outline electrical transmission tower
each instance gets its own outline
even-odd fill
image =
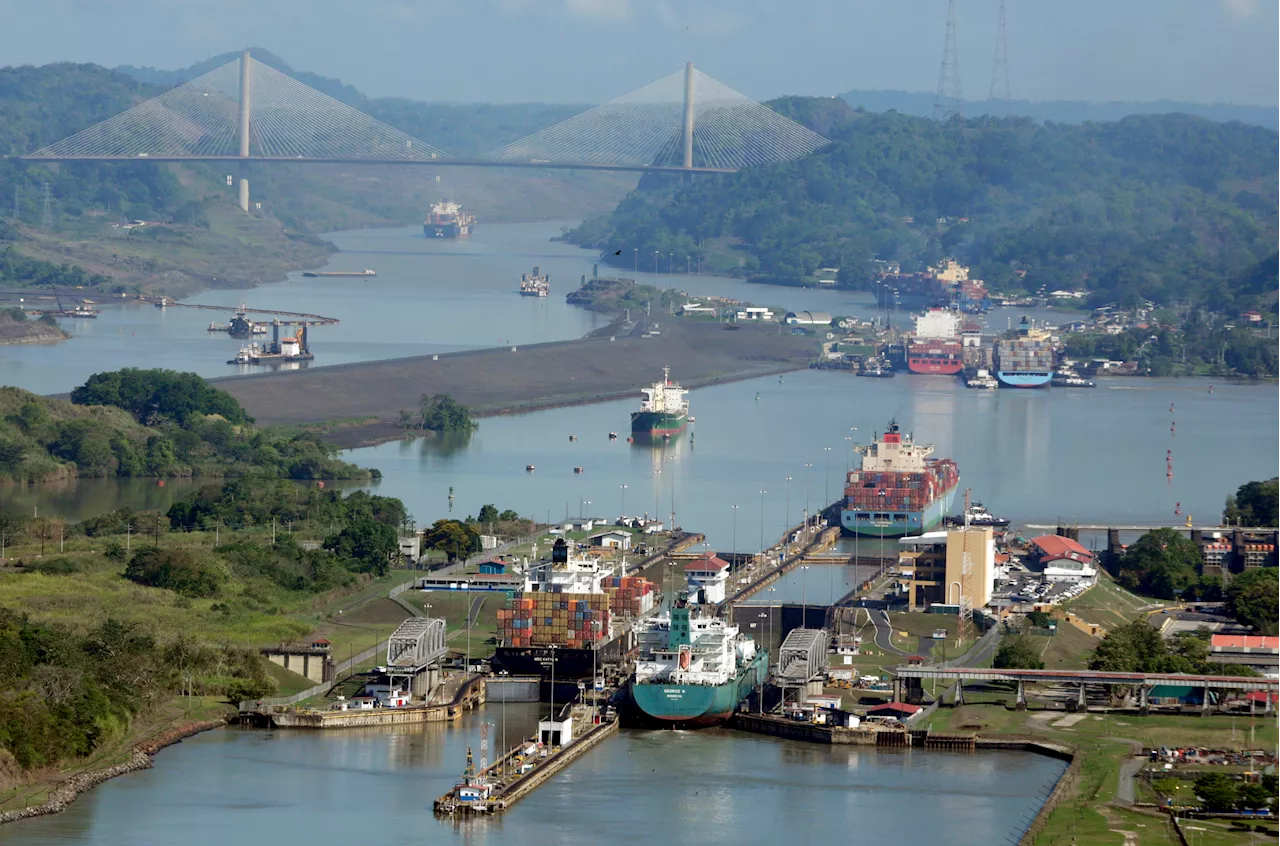
[[[1008,101],[1010,96],[1007,49],[1005,1],[1001,0],[999,9],[996,42],[991,82],[989,94],[989,101]]]
[[[43,213],[42,222],[45,229],[51,228],[52,224],[51,185],[49,182],[42,182],[42,197]]]
[[[954,116],[960,116],[962,103],[961,82],[955,35],[955,0],[949,0],[943,56],[934,108],[934,119],[945,121]]]

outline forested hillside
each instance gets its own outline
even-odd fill
[[[1087,288],[1099,301],[1143,297],[1165,302],[1189,298],[1241,306],[1275,298],[1275,272],[1259,283],[1259,268],[1274,267],[1277,233],[1277,133],[1257,127],[1217,123],[1183,115],[1139,116],[1112,123],[1040,125],[1026,118],[982,118],[945,124],[906,115],[856,112],[839,100],[791,98],[776,103],[778,110],[827,134],[833,144],[802,160],[683,183],[647,185],[628,196],[612,215],[587,222],[569,239],[601,250],[602,258],[630,266],[633,253],[701,257],[703,266],[782,284],[810,284],[818,267],[840,267],[840,285],[855,288],[870,280],[873,259],[896,260],[907,271],[953,254],[997,290]]]

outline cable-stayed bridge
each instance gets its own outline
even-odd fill
[[[249,210],[248,164],[315,163],[548,168],[678,173],[720,173],[802,157],[826,145],[828,140],[687,65],[685,69],[477,158],[460,159],[315,90],[243,52],[242,57],[22,159],[34,162],[220,162],[240,165],[239,199],[242,210]]]

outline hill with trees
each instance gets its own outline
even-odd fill
[[[787,98],[776,103],[778,110],[826,133],[832,144],[800,160],[693,180],[647,180],[606,217],[589,220],[566,238],[601,251],[601,260],[630,268],[634,255],[691,256],[705,268],[778,284],[813,285],[818,268],[838,267],[841,288],[868,286],[876,259],[898,261],[904,270],[922,269],[950,254],[998,291],[1084,288],[1095,303],[1193,300],[1224,309],[1275,305],[1275,275],[1258,269],[1275,266],[1277,231],[1277,133],[1266,129],[1175,114],[1134,116],[1114,123],[1040,124],[1025,118],[978,118],[944,123],[895,113],[875,114],[849,109],[842,101]]]
[[[256,427],[235,399],[194,374],[128,369],[94,376],[73,392],[71,401],[42,397],[14,387],[0,387],[0,483],[45,481],[71,477],[143,477],[238,476],[256,472],[292,479],[368,479],[377,474],[337,459],[337,449],[309,432]]]

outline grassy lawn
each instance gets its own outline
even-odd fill
[[[1062,669],[1066,668],[1081,669],[1086,667],[1090,654],[1100,641],[1072,625],[1059,621],[1055,635],[1042,637],[1045,642],[1041,657],[1047,669]]]
[[[315,686],[316,683],[298,673],[293,672],[273,663],[267,663],[267,673],[277,684],[276,696],[289,696]]]
[[[443,617],[446,621],[450,649],[455,652],[465,652],[468,633],[465,626],[468,606],[475,602],[479,603],[470,632],[470,653],[472,657],[487,657],[493,654],[497,629],[497,610],[506,607],[507,595],[503,592],[421,591],[407,591],[399,597],[421,610],[424,616]]]
[[[1108,630],[1119,627],[1140,617],[1148,616],[1141,608],[1161,601],[1137,596],[1122,588],[1103,572],[1095,586],[1078,597],[1060,606],[1088,622],[1099,625]]]
[[[985,736],[1012,735],[1040,738],[1073,746],[1082,757],[1080,774],[1071,794],[1057,807],[1036,842],[1040,844],[1122,844],[1121,830],[1133,832],[1139,844],[1176,844],[1176,836],[1163,820],[1108,805],[1115,797],[1120,763],[1131,755],[1131,740],[1147,746],[1176,746],[1195,745],[1221,749],[1244,749],[1250,745],[1247,720],[1235,718],[1234,732],[1231,716],[1200,717],[1175,715],[1129,716],[1106,716],[1094,713],[1070,726],[1053,727],[1064,712],[1017,712],[998,705],[972,704],[972,698],[966,690],[966,706],[940,709],[929,720],[934,731],[973,731]],[[1251,843],[1252,835],[1196,822],[1190,824],[1204,827],[1202,843],[1229,846]],[[1253,742],[1256,748],[1275,748],[1279,737],[1274,719],[1256,721]]]

